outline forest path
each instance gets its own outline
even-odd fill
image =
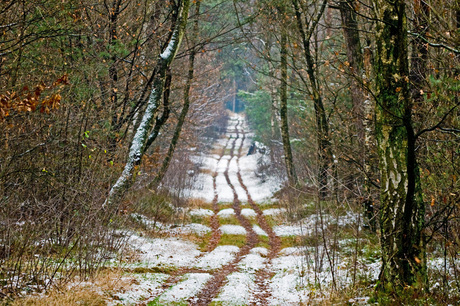
[[[197,295],[189,299],[189,303],[193,305],[208,305],[216,298],[219,292],[227,281],[230,274],[239,271],[238,265],[255,247],[260,240],[250,221],[242,213],[240,197],[244,196],[238,192],[234,185],[239,184],[244,191],[246,197],[248,202],[255,212],[257,225],[266,233],[268,233],[270,250],[267,264],[279,253],[280,245],[280,240],[266,220],[259,206],[253,201],[248,189],[243,180],[241,173],[239,160],[243,153],[243,147],[246,153],[249,149],[244,147],[246,136],[242,119],[238,118],[233,131],[233,127],[229,128],[232,137],[227,137],[232,142],[226,167],[223,173],[227,184],[231,189],[233,193],[233,202],[232,206],[235,216],[239,223],[246,231],[245,244],[241,247],[233,260],[229,263],[216,271]],[[264,267],[256,272],[255,282],[258,292],[253,295],[252,301],[247,301],[262,306],[270,295],[270,292],[267,287],[267,281],[271,278],[272,274],[268,272],[268,267]],[[213,217],[216,218],[219,212],[217,201],[218,197],[216,182],[216,178],[219,173],[215,171],[213,177],[213,183],[215,194],[213,202],[214,213]],[[236,159],[236,170],[237,182],[231,180],[229,175],[230,163]],[[222,232],[213,225],[213,237],[215,232]],[[227,144],[223,150],[224,154]],[[219,162],[223,155],[220,156]]]
[[[285,225],[284,211],[272,198],[274,193],[279,187],[279,182],[272,178],[261,179],[257,174],[257,163],[260,158],[265,158],[260,154],[247,155],[252,142],[244,116],[232,113],[225,135],[215,143],[213,150],[202,159],[201,173],[196,177],[195,189],[191,192],[193,197],[204,198],[189,213],[191,223],[166,231],[167,238],[150,239],[134,235],[129,244],[144,253],[134,270],[145,271],[135,275],[137,285],[123,293],[116,295],[113,304],[166,305],[299,305],[299,295],[296,289],[301,281],[302,258],[298,249],[293,247],[300,228],[293,225]]]

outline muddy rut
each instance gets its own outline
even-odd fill
[[[242,149],[246,134],[243,128],[242,133],[242,138],[241,145],[239,149],[237,162],[238,166],[238,170],[237,175],[239,183],[246,193],[249,203],[256,213],[256,220],[259,225],[267,234],[269,238],[268,242],[270,247],[267,259],[264,268],[258,271],[256,275],[256,284],[258,289],[254,296],[255,302],[258,305],[263,305],[266,300],[271,296],[268,286],[268,281],[275,275],[270,270],[271,261],[277,256],[281,248],[281,242],[279,237],[275,233],[272,227],[268,223],[261,209],[253,200],[246,185],[244,183],[241,175],[241,171],[239,161],[239,157],[242,156]]]

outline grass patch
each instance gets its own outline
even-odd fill
[[[150,306],[163,306],[167,305],[176,306],[186,306],[188,305],[187,301],[171,302],[165,304],[165,302],[160,302],[160,298],[159,297],[154,300],[148,303],[147,305]]]
[[[388,306],[393,305],[459,305],[460,299],[459,297],[452,296],[452,297],[445,296],[440,292],[426,293],[416,289],[410,287],[394,291],[393,289],[388,292],[374,292],[370,294],[369,304],[388,305]]]
[[[155,273],[170,274],[178,269],[176,267],[164,266],[157,266],[155,267],[144,267],[126,268],[122,268],[123,272],[136,274]]]
[[[241,248],[243,246],[246,244],[246,235],[238,235],[222,234],[221,238],[218,244],[219,245],[234,245]]]
[[[241,204],[239,205],[241,209],[247,208],[249,209],[253,209],[253,208],[249,203],[245,202],[241,202]]]
[[[235,216],[227,217],[223,217],[219,216],[219,224],[222,225],[240,225],[240,222],[238,220]]]
[[[273,228],[274,227],[284,223],[285,222],[284,215],[284,214],[281,214],[277,215],[264,215],[264,217],[268,225]]]
[[[311,235],[305,235],[307,236],[298,237],[300,238],[299,240],[302,245],[305,246],[311,247],[312,246],[322,245],[323,243],[321,236]]]
[[[187,207],[190,209],[195,209],[200,208],[211,209],[212,211],[212,203],[207,202],[202,199],[198,198],[192,198],[187,201]]]
[[[281,242],[281,248],[294,247],[300,246],[302,243],[302,237],[298,236],[282,236],[281,238],[280,236]]]
[[[269,237],[268,236],[264,236],[260,235],[258,236],[259,240],[258,245],[257,243],[256,247],[262,247],[268,249],[270,249],[269,241]]]
[[[132,213],[138,214],[130,217],[131,225],[138,229],[147,230],[149,227],[144,224],[143,215],[151,222],[157,222],[165,224],[174,224],[181,223],[185,215],[182,212],[184,207],[187,203],[179,201],[177,198],[172,196],[165,192],[160,192],[156,193],[150,192],[143,192],[139,195],[134,194],[132,191],[128,197],[129,201],[134,203],[130,205],[133,209]]]
[[[203,238],[197,244],[200,251],[203,252],[207,251],[207,247],[212,236],[212,232],[210,232],[200,238]]]
[[[258,225],[258,224],[256,216],[252,216],[254,217],[245,217],[251,224],[252,225]]]
[[[225,209],[228,208],[233,208],[233,203],[231,202],[219,202],[218,205],[219,210]]]
[[[265,209],[276,208],[280,208],[285,207],[281,205],[279,201],[274,201],[276,202],[267,202],[257,203],[257,206],[259,206],[259,208],[263,210]]]
[[[200,171],[200,173],[210,175],[212,175],[210,176],[214,175],[214,171],[210,169],[201,168]]]
[[[210,226],[210,224],[211,218],[207,216],[197,215],[191,215],[190,218],[190,223],[197,223],[211,227]]]
[[[214,146],[212,150],[211,149],[210,154],[215,155],[221,156],[220,155],[222,152],[223,146]]]
[[[52,290],[45,295],[35,296],[30,296],[17,299],[8,305],[14,306],[27,305],[44,305],[51,306],[74,305],[84,305],[93,306],[106,305],[106,296],[111,295],[124,288],[130,288],[131,280],[121,277],[122,275],[121,270],[109,270],[101,270],[91,281],[91,283],[86,282],[75,286],[71,288],[59,288]]]

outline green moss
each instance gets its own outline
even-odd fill
[[[278,215],[272,215],[264,216],[265,219],[268,225],[273,228],[274,226],[278,226],[278,225],[283,223],[285,218],[282,214]]]
[[[220,210],[229,208],[233,208],[233,203],[229,202],[219,202],[218,205],[218,209]]]
[[[390,286],[389,290],[383,292],[381,291],[374,291],[368,304],[375,304],[387,306],[394,305],[458,305],[459,301],[459,298],[448,298],[444,296],[440,295],[438,297],[436,293],[426,293],[416,289],[412,287],[406,287],[402,289],[395,291],[393,286]]]

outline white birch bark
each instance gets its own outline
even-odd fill
[[[108,205],[111,206],[122,193],[130,186],[133,176],[135,165],[139,164],[144,152],[144,146],[156,112],[158,110],[164,87],[164,77],[167,70],[171,64],[179,49],[186,27],[188,16],[188,12],[190,4],[190,0],[184,0],[180,4],[176,23],[170,40],[165,50],[159,56],[156,68],[157,72],[151,93],[149,97],[148,103],[140,124],[137,128],[130,147],[129,153],[125,167],[122,173],[116,182],[112,187],[106,200],[104,206]]]

